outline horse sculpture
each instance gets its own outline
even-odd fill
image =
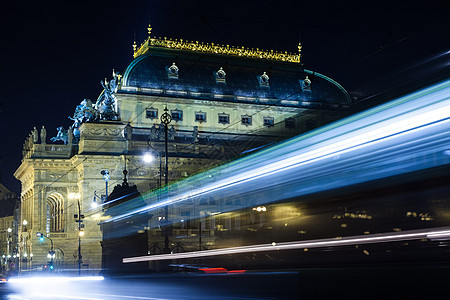
[[[100,120],[117,120],[118,115],[117,110],[117,100],[115,96],[115,93],[117,89],[119,81],[121,76],[113,71],[113,78],[109,83],[106,79],[103,81],[99,81],[104,89],[102,93],[96,102],[95,107],[98,111]]]
[[[65,129],[61,126],[57,128],[57,132],[58,130],[56,137],[52,137],[50,140],[53,142],[59,141],[63,141],[65,145],[68,143],[68,130],[63,130]]]

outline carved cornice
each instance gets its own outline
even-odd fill
[[[49,161],[36,161],[32,163],[34,167],[45,168],[52,168],[50,169],[58,168],[66,170],[68,170],[68,168],[72,168],[72,164],[71,163],[67,163],[55,161],[47,162]]]
[[[285,52],[279,52],[271,50],[263,50],[258,48],[252,49],[227,45],[220,45],[212,43],[211,44],[195,41],[185,41],[182,39],[178,40],[174,40],[166,38],[154,37],[150,37],[151,27],[149,27],[149,36],[146,41],[141,44],[138,48],[136,44],[133,45],[134,51],[134,58],[149,52],[151,48],[163,48],[188,51],[214,54],[227,55],[241,57],[246,57],[258,59],[272,60],[296,63],[300,63],[301,53],[301,44],[298,45],[298,52],[297,54]]]

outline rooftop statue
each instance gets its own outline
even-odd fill
[[[170,141],[174,141],[176,136],[176,130],[173,125],[172,125],[168,132],[168,138]]]
[[[46,144],[46,133],[47,135],[44,125],[43,125],[41,129],[40,135],[41,139],[41,144]]]
[[[198,130],[198,126],[194,126],[193,129],[193,143],[198,143],[199,139],[198,141],[199,135]]]
[[[93,119],[95,114],[95,109],[92,107],[92,103],[90,99],[84,99],[76,108],[73,117],[68,117],[72,120],[78,119],[80,122],[84,122],[89,121]]]
[[[65,129],[61,126],[57,128],[58,132],[56,136],[57,137],[52,137],[50,140],[53,142],[59,141],[63,141],[65,145],[66,144],[68,143],[68,130],[63,130]]]
[[[132,139],[132,135],[133,129],[131,125],[129,124],[128,123],[126,127],[125,128],[126,134],[126,138],[129,142]]]
[[[104,89],[102,93],[97,101],[95,105],[95,109],[97,109],[99,113],[99,120],[117,120],[118,115],[117,110],[117,100],[115,96],[121,75],[113,71],[113,78],[109,83],[106,79],[103,81],[99,81]]]
[[[96,117],[96,111],[94,108],[90,99],[84,99],[76,108],[73,117],[67,117],[70,119],[74,122],[70,128],[74,138],[74,142],[77,143],[80,137],[79,126],[83,123],[85,122],[94,120]]]
[[[39,143],[38,142],[38,131],[36,127],[34,127],[32,132],[33,142],[35,144]]]

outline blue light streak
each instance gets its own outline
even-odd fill
[[[384,243],[427,239],[432,240],[446,240],[450,239],[450,231],[447,226],[442,228],[435,228],[424,230],[411,230],[402,232],[352,236],[340,238],[334,238],[299,241],[265,244],[253,245],[218,249],[178,253],[152,255],[136,257],[124,258],[122,263],[130,263],[148,261],[153,261],[179,259],[184,259],[236,254],[262,252],[316,248],[331,247],[339,247],[353,245],[360,245],[378,243]]]
[[[103,222],[109,222],[123,219],[189,200],[190,204],[198,202],[205,197],[251,199],[227,211],[264,204],[397,175],[449,164],[450,160],[448,153],[450,146],[450,79],[432,86],[302,135],[219,167],[175,183],[156,192],[148,193],[142,196],[149,205],[133,209],[127,208],[127,203],[111,208],[110,212],[114,217]],[[199,218],[194,213],[190,218]]]

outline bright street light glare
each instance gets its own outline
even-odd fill
[[[154,160],[154,156],[153,155],[149,153],[145,153],[143,157],[144,162],[146,163],[150,163]]]

